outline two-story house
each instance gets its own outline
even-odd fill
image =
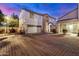
[[[26,33],[39,33],[44,32],[48,33],[49,31],[49,15],[45,14],[42,14],[31,11],[26,9],[22,9],[20,13],[19,20],[19,28],[20,30],[25,32]],[[53,17],[53,19],[54,19],[54,18]]]

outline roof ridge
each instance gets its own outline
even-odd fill
[[[40,15],[44,16],[42,15],[47,15],[52,18],[55,19],[57,19],[47,14],[43,14],[36,12],[33,11],[26,8],[22,8],[22,10],[24,10],[35,13],[36,14]]]
[[[60,19],[69,14],[75,10],[77,9],[78,11],[78,7],[76,8],[71,11],[70,11],[63,16],[60,17],[59,19]]]

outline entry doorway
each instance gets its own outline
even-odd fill
[[[52,24],[49,24],[49,30],[48,28],[49,32],[51,32],[51,28]]]

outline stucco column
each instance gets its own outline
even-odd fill
[[[79,2],[77,8],[78,6],[78,21],[79,19]]]
[[[48,28],[49,24],[48,26],[49,20],[48,15],[46,13],[43,17],[43,32],[46,33],[48,32]]]

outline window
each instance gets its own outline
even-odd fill
[[[33,14],[34,16],[33,12],[30,12],[30,18],[33,18]]]

